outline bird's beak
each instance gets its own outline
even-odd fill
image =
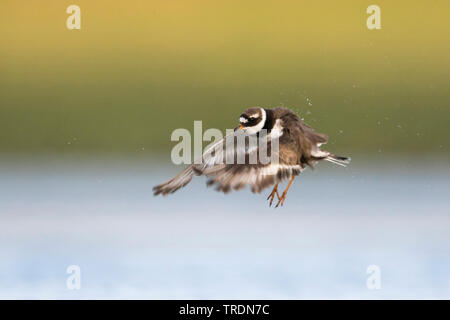
[[[234,131],[236,131],[241,130],[245,127],[241,124],[235,128]]]

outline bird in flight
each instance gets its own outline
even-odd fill
[[[350,158],[338,156],[321,149],[322,145],[326,143],[328,138],[325,134],[317,133],[300,119],[294,112],[286,108],[279,107],[271,109],[252,107],[244,111],[239,118],[239,126],[235,128],[234,132],[206,149],[203,154],[201,161],[197,161],[190,165],[173,178],[153,188],[154,195],[166,195],[174,192],[188,184],[194,175],[203,175],[209,178],[207,185],[210,186],[214,185],[218,191],[226,193],[232,190],[239,190],[249,185],[252,192],[260,193],[264,189],[273,185],[273,189],[268,198],[270,207],[276,195],[278,201],[275,207],[283,206],[288,191],[295,177],[301,173],[308,166],[312,168],[319,161],[325,160],[345,167],[350,162]],[[227,147],[230,140],[234,141],[242,134],[257,138],[259,142],[264,141],[253,148],[246,145],[232,143],[232,148]],[[260,156],[262,146],[267,149],[265,153],[269,156],[276,156],[276,161],[264,161]],[[278,191],[279,182],[289,180],[287,186],[281,195]],[[230,163],[222,161],[231,151],[233,155]],[[244,161],[236,161],[239,154],[243,154]]]

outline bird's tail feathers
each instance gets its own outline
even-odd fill
[[[323,159],[325,160],[341,166],[345,167],[350,163],[351,159],[350,157],[346,157],[338,156],[333,154],[329,154],[326,158]]]

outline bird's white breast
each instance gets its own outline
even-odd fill
[[[277,119],[274,126],[273,127],[269,135],[268,134],[269,139],[276,139],[282,136],[283,132],[282,120],[281,119]]]

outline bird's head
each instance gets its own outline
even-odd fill
[[[259,132],[264,127],[266,120],[266,116],[267,118],[266,112],[263,108],[257,107],[247,108],[240,116],[239,121],[240,125],[234,129],[236,130],[242,130],[249,134],[255,134]]]

